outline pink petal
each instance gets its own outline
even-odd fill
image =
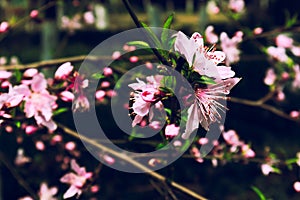
[[[43,74],[42,73],[38,73],[40,74],[35,75],[32,80],[31,87],[31,89],[35,92],[40,92],[46,89],[47,87],[47,82]]]
[[[0,70],[0,79],[7,79],[11,77],[12,73],[13,72],[11,72]]]
[[[75,186],[73,185],[71,185],[69,189],[64,193],[63,198],[66,199],[72,197],[78,193],[80,194],[81,192],[81,190]]]
[[[38,70],[34,68],[29,68],[31,69],[27,69],[23,74],[24,77],[30,77],[30,78],[34,76],[38,73]]]
[[[67,63],[62,64],[56,71],[54,76],[56,80],[57,79],[64,79],[72,72],[73,68],[73,67],[70,62],[65,62]]]

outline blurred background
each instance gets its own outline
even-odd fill
[[[10,59],[16,57],[20,63],[28,63],[50,59],[88,54],[98,43],[115,34],[136,27],[120,0],[85,1],[81,0],[52,1],[48,0],[0,0],[0,21],[8,21],[11,27],[8,32],[0,35],[0,55]],[[245,1],[245,11],[236,19],[221,12],[217,14],[210,11],[211,2],[200,0],[167,0],[163,1],[155,0],[131,0],[131,4],[140,20],[152,26],[161,26],[168,15],[175,11],[175,18],[172,28],[190,35],[194,32],[203,32],[208,25],[214,25],[216,33],[227,32],[230,36],[242,27],[252,30],[257,27],[262,27],[266,32],[285,25],[287,19],[299,12],[300,2],[293,0],[252,0]],[[263,177],[260,167],[256,162],[250,163],[232,162],[221,166],[213,167],[209,161],[200,164],[190,158],[181,158],[168,167],[159,172],[210,199],[258,199],[257,195],[249,188],[254,185],[261,189],[267,196],[273,199],[300,199],[300,195],[293,190],[292,183],[300,178],[300,169],[283,170],[281,175],[273,174]],[[263,157],[263,153],[267,147],[283,158],[293,157],[300,147],[299,124],[280,118],[269,112],[258,108],[249,107],[228,102],[228,106],[230,110],[227,114],[225,129],[235,129],[243,140],[253,143],[252,147],[257,153],[257,157]],[[103,166],[98,181],[101,190],[95,196],[87,197],[81,197],[81,199],[135,199],[164,199],[153,186],[158,184],[145,174],[126,174]],[[268,87],[263,84],[266,69],[270,67],[266,56],[261,53],[254,42],[250,40],[242,43],[241,48],[241,60],[232,66],[238,77],[243,77],[241,83],[232,90],[231,96],[254,100],[258,99],[268,92]],[[47,152],[36,152],[33,144],[34,138],[25,138],[22,145],[27,147],[27,154],[32,156],[36,164],[21,168],[21,175],[30,183],[38,185],[41,179],[48,180],[49,184],[57,185],[62,174],[55,164],[55,149],[50,147]],[[0,164],[1,173],[0,178],[0,199],[16,199],[27,194],[18,184],[9,170]],[[16,143],[16,135],[8,134],[2,134],[0,138],[0,149],[12,161],[20,144]],[[279,106],[288,111],[300,107],[300,94],[286,90],[288,98],[285,102],[274,102],[274,106]],[[84,163],[88,169],[92,169],[97,161],[82,148],[80,160]],[[191,198],[175,191],[178,199],[189,199]],[[35,9],[40,9],[37,16],[30,16]],[[70,118],[71,113],[63,115],[60,119]],[[268,46],[267,40],[263,38],[260,42]],[[275,36],[270,34],[269,39]],[[73,127],[71,118],[69,122]],[[72,139],[66,136],[66,140]],[[68,187],[63,186],[62,190]]]

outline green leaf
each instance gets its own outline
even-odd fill
[[[164,108],[164,109],[169,116],[171,116],[172,112],[172,110],[168,108]]]
[[[266,200],[266,199],[265,195],[260,191],[262,190],[260,190],[256,187],[255,186],[251,186],[251,189],[259,196],[260,200]]]
[[[105,77],[102,73],[97,73],[99,72],[92,74],[91,78],[92,76],[92,78],[97,80],[101,79]]]
[[[20,128],[21,126],[21,122],[20,121],[16,121],[15,124],[17,128]]]
[[[16,82],[20,82],[22,78],[22,72],[21,74],[20,70],[15,70],[14,73],[15,79],[16,77]]]
[[[167,41],[169,37],[169,30],[173,21],[174,15],[174,13],[170,14],[172,15],[169,15],[165,22],[163,26],[164,29],[162,31],[161,38],[162,44],[165,44]]]
[[[216,84],[216,83],[213,79],[206,76],[201,76],[200,80],[196,82],[202,83],[207,85],[212,84]]]
[[[190,141],[188,140],[187,139],[180,149],[182,152],[186,151],[190,146]]]
[[[155,33],[154,33],[150,27],[148,27],[148,25],[142,22],[141,23],[141,24],[143,27],[147,32],[150,38],[154,44],[156,48],[161,49],[162,49],[162,46],[158,38]]]
[[[288,164],[292,164],[297,162],[298,160],[298,158],[293,158],[286,160],[285,163]]]
[[[175,91],[176,85],[176,78],[173,76],[164,76],[164,77],[161,82],[162,82],[162,84],[166,87],[164,88],[168,88],[170,92],[171,91]]]
[[[150,48],[149,44],[143,41],[131,41],[126,43],[128,44],[126,45],[134,46],[142,48]]]
[[[65,112],[68,111],[68,108],[60,108],[58,109],[53,112],[53,116],[55,116]]]

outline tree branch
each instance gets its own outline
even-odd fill
[[[99,143],[98,143],[91,139],[82,135],[80,135],[76,132],[61,124],[57,123],[60,128],[66,133],[78,139],[80,139],[98,148],[103,151],[107,152],[112,155],[122,160],[127,162],[140,169],[149,175],[158,180],[162,182],[168,182],[173,187],[179,190],[196,199],[201,200],[207,200],[206,198],[183,186],[173,181],[168,181],[166,177],[165,177],[160,174],[153,171],[147,167],[141,164],[130,157],[124,154],[121,154]]]

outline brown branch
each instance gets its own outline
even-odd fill
[[[240,104],[256,107],[258,107],[271,112],[281,117],[295,122],[300,123],[300,121],[298,118],[294,118],[282,111],[273,106],[264,103],[265,101],[265,99],[263,98],[259,100],[255,101],[238,98],[233,97],[229,97],[231,98],[228,98],[228,101]]]
[[[14,178],[16,179],[20,186],[22,186],[30,195],[32,197],[35,199],[39,199],[37,195],[36,194],[27,183],[24,178],[20,175],[14,167],[6,158],[2,152],[0,152],[0,160],[6,167],[11,173]]]
[[[141,164],[130,157],[124,154],[121,154],[93,140],[81,134],[80,137],[78,133],[61,124],[58,123],[58,126],[66,133],[78,139],[80,139],[100,149],[101,150],[106,152],[120,159],[129,163],[143,171],[154,178],[162,182],[167,182],[167,178],[158,173],[153,171],[147,167]],[[203,200],[207,200],[206,198],[183,186],[173,181],[168,181],[169,184],[173,187],[179,190],[196,199]]]

